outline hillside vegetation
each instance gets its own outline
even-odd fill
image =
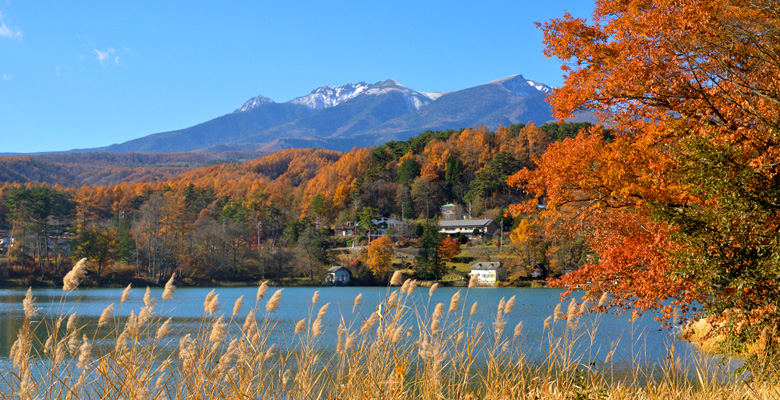
[[[516,221],[505,216],[504,208],[527,197],[522,190],[508,186],[505,179],[522,168],[531,168],[550,143],[569,137],[588,124],[548,124],[538,127],[532,124],[502,127],[493,132],[483,128],[469,128],[458,131],[429,131],[409,140],[345,152],[317,149],[288,149],[248,161],[193,168],[197,163],[212,162],[207,155],[174,154],[109,156],[104,154],[62,155],[26,160],[32,166],[43,165],[72,175],[50,175],[43,182],[8,183],[0,188],[0,227],[10,230],[15,241],[2,265],[4,277],[47,282],[62,274],[62,266],[84,256],[91,261],[93,283],[120,283],[137,278],[157,282],[173,273],[195,282],[306,278],[310,283],[320,282],[324,269],[334,262],[346,264],[360,282],[386,279],[365,266],[366,254],[356,253],[339,259],[328,249],[352,244],[369,245],[371,221],[382,216],[405,220],[412,224],[406,232],[392,232],[397,246],[440,246],[434,222],[443,204],[455,203],[458,216],[499,218],[509,233]],[[552,263],[558,271],[577,266],[584,247],[567,239],[541,238],[506,250],[513,251],[511,267],[519,274],[538,263]],[[121,161],[137,165],[147,161],[161,165],[145,167],[143,177],[108,185],[86,185],[66,189],[67,182],[101,180]],[[424,252],[434,260],[419,260],[414,264],[433,262],[419,273],[438,279],[450,271],[443,263],[455,256],[440,259],[438,250]],[[355,238],[335,238],[332,227],[363,221],[363,227]],[[37,167],[24,169],[22,164],[14,164],[30,180]],[[474,244],[492,243],[493,237],[478,237]],[[396,259],[397,267],[411,267]]]

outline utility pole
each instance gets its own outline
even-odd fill
[[[503,250],[503,236],[504,220],[503,215],[500,222],[500,254]]]

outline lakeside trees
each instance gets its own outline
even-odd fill
[[[686,309],[696,303],[703,304],[708,315],[723,316],[730,337],[739,345],[763,330],[777,331],[780,318],[780,275],[776,267],[780,251],[780,79],[780,6],[776,1],[753,0],[653,2],[608,0],[598,3],[591,22],[568,15],[542,24],[548,55],[566,60],[566,82],[550,96],[556,117],[563,120],[576,111],[593,110],[612,128],[609,135],[595,128],[550,146],[534,170],[528,168],[509,179],[514,186],[527,188],[545,201],[544,218],[560,220],[564,211],[576,204],[579,212],[570,215],[568,229],[586,233],[598,257],[560,281],[564,284],[587,288],[592,296],[609,291],[615,306],[662,310],[671,318],[674,308]],[[514,209],[529,211],[537,208],[536,200]]]
[[[0,186],[0,229],[14,228],[19,247],[14,247],[8,264],[29,266],[40,277],[56,277],[60,272],[56,266],[67,258],[88,257],[95,269],[93,277],[114,282],[141,276],[158,283],[175,271],[182,278],[197,281],[298,277],[316,280],[328,261],[326,248],[346,245],[327,230],[332,226],[358,222],[361,229],[353,239],[367,245],[378,237],[371,221],[383,215],[425,224],[426,219],[437,218],[442,204],[454,202],[475,217],[488,213],[494,219],[508,204],[522,200],[526,194],[502,182],[512,169],[533,165],[532,157],[538,156],[563,132],[570,137],[575,131],[567,124],[550,124],[538,127],[531,124],[497,128],[495,132],[479,127],[458,131],[426,132],[412,139],[342,153],[317,149],[294,149],[277,152],[245,163],[216,165],[193,170],[163,181],[125,182],[111,186],[84,186],[75,188],[30,184]],[[425,276],[440,277],[444,272],[433,239],[429,237],[431,268],[425,267]],[[58,239],[57,257],[52,246],[34,243]],[[32,195],[50,200],[25,200]],[[449,242],[445,256],[455,251]],[[58,225],[60,236],[51,233]]]

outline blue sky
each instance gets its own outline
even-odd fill
[[[463,89],[515,74],[555,86],[562,84],[560,62],[542,55],[542,36],[533,23],[564,15],[564,11],[587,18],[594,6],[587,0],[507,1],[396,1],[392,2],[352,1],[262,1],[190,2],[168,1],[54,1],[0,0],[0,152],[40,152],[104,146],[159,132],[187,127],[233,111],[249,98],[261,94],[280,103],[305,94],[318,87],[364,81],[370,83],[392,78],[415,90],[429,92]]]

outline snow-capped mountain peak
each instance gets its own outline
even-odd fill
[[[260,106],[264,104],[270,104],[275,102],[271,99],[266,97],[259,95],[252,98],[247,101],[240,107],[233,112],[235,113],[247,111]]]
[[[381,95],[393,92],[398,92],[402,94],[411,108],[418,109],[430,103],[432,100],[423,94],[410,89],[394,80],[389,79],[372,84],[368,84],[364,82],[356,83],[351,83],[341,86],[327,85],[314,90],[308,95],[296,98],[290,101],[290,103],[304,105],[314,110],[318,110],[336,106],[349,100],[362,95]]]
[[[540,92],[547,94],[553,90],[548,86],[538,82],[526,79],[521,75],[514,75],[490,82],[489,84],[493,84],[502,86],[505,89],[516,94],[523,96],[534,94]]]
[[[332,85],[323,86],[314,90],[308,95],[296,98],[290,101],[290,103],[304,105],[312,109],[318,110],[335,106],[359,95],[365,91],[370,86],[364,82],[353,84],[352,83],[337,87]]]
[[[538,90],[546,94],[550,94],[552,92],[552,88],[549,86],[542,83],[531,80],[526,80],[526,82]]]

